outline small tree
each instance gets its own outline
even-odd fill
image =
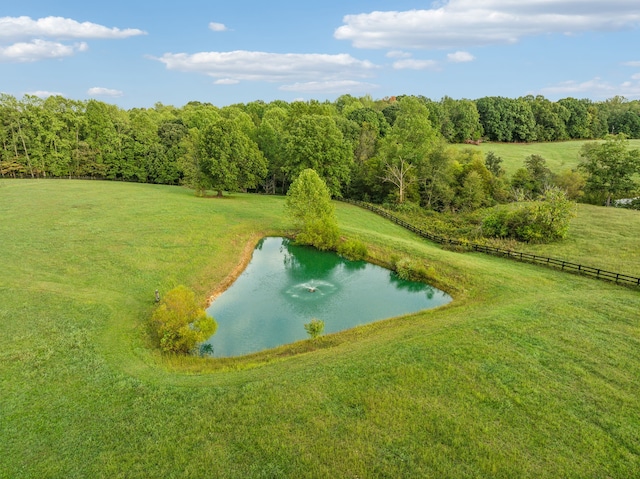
[[[586,176],[579,171],[566,169],[555,177],[554,181],[555,185],[565,191],[569,199],[574,200],[580,199],[584,194],[584,190],[586,183]]]
[[[310,322],[304,325],[305,329],[310,337],[313,339],[315,339],[323,333],[324,329],[324,321],[320,320],[314,317]]]
[[[310,244],[322,250],[334,248],[337,243],[339,235],[337,221],[329,190],[326,184],[313,169],[304,169],[292,184],[287,193],[286,207],[293,217],[300,231],[296,236],[296,241],[303,244]]]
[[[504,176],[505,172],[504,168],[502,167],[503,159],[497,155],[493,151],[489,151],[485,157],[485,165],[492,174],[497,177]]]
[[[196,344],[205,340],[216,332],[217,324],[195,301],[195,294],[186,287],[181,285],[168,292],[160,302],[158,307],[154,312],[151,319],[151,325],[158,339],[161,349],[165,352],[186,354],[194,350]]]
[[[640,173],[640,149],[628,150],[628,142],[623,134],[615,136],[609,136],[603,144],[586,143],[582,148],[581,153],[583,161],[578,167],[588,174],[584,191],[594,196],[604,199],[606,206],[610,206],[613,198],[635,193],[640,187],[634,179],[634,175]]]
[[[533,188],[532,193],[536,196],[541,195],[550,184],[553,176],[551,171],[547,166],[546,161],[542,156],[534,154],[526,157],[524,161],[525,167],[530,174],[532,181],[532,186]]]

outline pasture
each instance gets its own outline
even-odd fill
[[[336,204],[341,234],[367,242],[373,259],[381,263],[408,254],[436,268],[439,286],[455,298],[447,307],[380,322],[333,335],[231,360],[162,357],[149,341],[146,324],[154,305],[154,289],[164,292],[181,283],[193,288],[202,301],[226,280],[256,240],[265,235],[286,233],[292,224],[284,215],[284,198],[237,194],[223,198],[196,198],[191,191],[177,187],[107,182],[52,180],[0,180],[0,478],[161,477],[212,478],[281,477],[434,477],[629,478],[640,471],[640,292],[553,270],[479,254],[448,252],[371,213],[347,204]],[[588,208],[582,221],[588,226],[592,212]],[[616,219],[615,229],[623,228],[626,220]]]
[[[535,143],[501,143],[485,142],[477,146],[463,144],[451,145],[457,149],[464,149],[468,148],[481,151],[484,157],[490,150],[503,159],[502,165],[509,177],[518,169],[524,167],[524,159],[531,155],[540,155],[546,160],[548,168],[554,173],[560,173],[565,170],[571,170],[577,167],[580,162],[580,151],[583,145],[596,140],[576,140],[574,141]],[[640,148],[640,140],[629,140],[629,148]]]

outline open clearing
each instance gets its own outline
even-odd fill
[[[571,170],[577,167],[580,162],[580,151],[583,145],[597,140],[572,140],[574,141],[531,143],[500,143],[486,142],[477,146],[459,144],[451,146],[458,149],[465,149],[480,150],[485,157],[490,150],[503,159],[503,166],[509,177],[518,169],[524,167],[524,159],[531,155],[540,155],[545,159],[549,168],[553,173],[560,173],[565,170]],[[640,148],[640,140],[631,139],[628,146],[633,149]]]
[[[394,255],[412,255],[436,266],[442,287],[454,296],[454,303],[444,308],[382,322],[323,338],[315,348],[306,342],[235,360],[170,359],[161,357],[148,343],[145,323],[153,307],[154,290],[166,291],[179,283],[192,287],[203,300],[233,271],[248,243],[265,234],[283,234],[291,225],[284,215],[283,198],[240,194],[222,199],[202,199],[179,187],[83,181],[23,180],[0,182],[0,407],[0,478],[79,477],[361,477],[536,477],[635,477],[640,467],[640,292],[540,267],[477,254],[445,251],[368,212],[346,204],[336,204],[342,234],[366,241],[380,262]]]

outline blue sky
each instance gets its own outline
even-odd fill
[[[437,100],[445,96],[474,99],[492,95],[511,97],[540,94],[554,101],[568,96],[601,100],[620,95],[632,100],[640,97],[640,0],[548,0],[336,1],[241,0],[225,1],[130,1],[22,0],[0,6],[0,91],[14,96],[59,94],[74,99],[94,98],[126,108],[152,106],[157,102],[179,106],[193,100],[221,105],[258,100],[334,99],[341,94],[366,95],[378,98],[401,94],[419,94]]]

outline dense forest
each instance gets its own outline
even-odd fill
[[[284,193],[302,169],[313,168],[324,179],[333,195],[379,202],[413,202],[431,209],[453,211],[468,210],[505,201],[515,191],[524,196],[538,194],[551,177],[542,157],[527,157],[523,168],[506,181],[498,157],[485,157],[472,149],[461,151],[449,148],[447,144],[479,141],[523,142],[595,139],[622,132],[627,138],[640,138],[640,102],[617,97],[601,102],[570,98],[553,102],[539,95],[518,98],[486,97],[475,100],[443,98],[437,102],[424,97],[406,96],[378,99],[344,95],[331,102],[254,102],[218,108],[208,103],[191,102],[180,108],[158,104],[152,108],[127,110],[95,100],[79,101],[53,96],[44,99],[28,95],[21,99],[0,94],[0,177],[82,177],[166,184],[187,184],[203,195],[207,190]],[[564,172],[555,180],[567,189],[580,183],[577,172]]]

